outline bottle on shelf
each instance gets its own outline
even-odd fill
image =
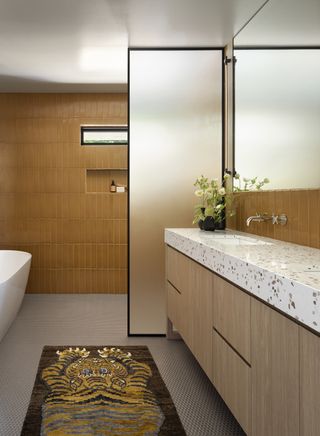
[[[112,180],[112,182],[110,186],[110,192],[114,192],[113,193],[117,191],[117,187],[114,180]]]

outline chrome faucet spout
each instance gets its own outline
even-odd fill
[[[257,215],[248,217],[246,221],[246,225],[249,227],[252,221],[257,222],[261,222],[265,221],[265,220],[264,216],[260,214],[255,214]]]
[[[265,214],[258,214],[258,213],[254,216],[247,217],[246,224],[248,228],[253,220],[255,222],[259,222],[272,221],[272,224],[278,224],[285,225],[287,222],[287,216],[283,214],[278,215],[272,214],[271,216],[264,213]]]

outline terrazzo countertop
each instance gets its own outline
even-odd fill
[[[165,243],[183,253],[201,264],[285,313],[317,332],[320,333],[320,250],[312,248],[245,233],[228,230],[224,231],[207,232],[194,228],[181,228],[177,229],[165,229]]]

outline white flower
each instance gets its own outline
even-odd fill
[[[224,187],[220,188],[218,192],[219,192],[220,195],[225,195],[226,192]]]
[[[207,198],[212,198],[214,194],[213,188],[210,187],[205,190],[205,195],[206,193]]]
[[[196,189],[195,194],[197,197],[202,197],[203,195],[203,191],[201,190],[197,190]]]
[[[223,204],[219,204],[214,207],[216,208],[214,209],[219,210],[225,206]]]

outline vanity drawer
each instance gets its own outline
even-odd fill
[[[181,334],[183,329],[182,326],[183,321],[182,316],[183,316],[182,303],[181,294],[167,281],[167,315],[170,320],[174,326],[179,332]]]
[[[213,315],[213,323],[215,328],[238,353],[249,363],[251,362],[250,325],[250,308],[251,300],[250,296],[228,282],[215,275],[214,278],[214,292]]]
[[[167,245],[166,252],[167,256],[166,261],[166,270],[167,280],[176,288],[182,293],[187,292],[190,286],[190,278],[192,266],[192,261],[184,255],[175,250],[168,246]]]
[[[251,368],[246,363],[224,340],[214,329],[213,332],[213,382],[215,387],[237,420],[246,433],[250,435],[251,419]]]

